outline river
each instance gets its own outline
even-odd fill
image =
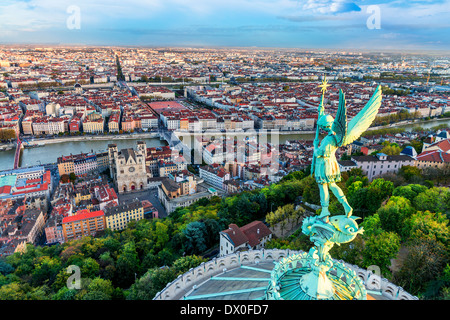
[[[315,133],[308,132],[302,133],[291,133],[284,131],[275,137],[273,133],[267,133],[266,138],[268,142],[271,142],[272,140],[277,141],[282,144],[289,140],[313,140],[315,137]],[[425,129],[431,128],[443,124],[447,124],[448,127],[450,127],[450,119],[448,118],[446,119],[432,120],[414,123],[415,124],[408,123],[395,125],[391,128],[403,128],[408,131],[415,127],[421,127]],[[244,137],[250,134],[243,132],[238,132],[236,133],[231,133],[230,136]],[[222,135],[219,133],[214,134],[212,133],[206,133],[202,136],[211,136],[218,137]],[[181,141],[186,141],[188,133],[186,133],[179,137]],[[383,127],[373,127],[373,130],[380,129]],[[195,145],[193,143],[194,139],[191,136],[191,145]],[[385,128],[389,128],[388,126]]]
[[[146,141],[148,147],[153,147],[166,145],[166,142],[156,138],[149,138],[141,139],[137,138],[135,139],[100,141],[96,140],[84,141],[67,142],[52,144],[48,144],[42,147],[24,149],[21,159],[20,166],[23,167],[47,163],[54,163],[62,155],[66,155],[92,151],[97,152],[106,151],[108,143],[116,143],[119,149],[129,147],[134,147],[139,139]],[[450,127],[450,119],[441,119],[439,120],[434,120],[412,124],[397,125],[396,127],[404,128],[408,131],[414,127],[430,128],[442,124],[446,124]],[[7,151],[0,151],[0,170],[13,169],[14,153],[14,149]],[[288,140],[314,140],[314,134],[308,133],[298,133],[294,134],[284,133],[278,136],[279,143],[284,143]],[[270,133],[267,138],[271,141]]]
[[[48,144],[42,147],[30,148],[23,149],[20,164],[21,167],[33,166],[35,165],[49,163],[55,163],[58,157],[63,155],[78,154],[82,152],[100,152],[107,151],[107,145],[111,143],[115,143],[119,150],[124,148],[135,147],[137,141],[144,141],[147,143],[147,147],[155,147],[167,145],[166,141],[162,141],[158,138],[137,138],[135,139],[105,140],[73,141],[52,144]],[[15,150],[0,151],[0,170],[13,169],[14,156]]]

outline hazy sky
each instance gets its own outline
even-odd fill
[[[450,50],[450,0],[434,1],[400,0],[396,1],[372,0],[351,1],[343,0],[195,0],[82,0],[78,1],[56,0],[0,0],[0,43],[27,43],[150,46],[240,46],[318,48],[399,49],[441,49]]]

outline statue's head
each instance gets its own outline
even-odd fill
[[[330,131],[333,123],[334,122],[334,118],[330,115],[323,114],[318,120],[317,125],[322,129],[326,131]]]

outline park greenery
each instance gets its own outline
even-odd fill
[[[301,220],[307,214],[315,214],[310,205],[320,203],[319,191],[316,182],[307,169],[288,174],[279,182],[260,189],[238,193],[221,198],[201,199],[187,208],[179,208],[165,218],[133,221],[122,231],[107,230],[102,234],[51,246],[34,246],[29,244],[25,253],[16,253],[0,260],[0,300],[14,299],[19,300],[150,300],[170,282],[180,275],[206,261],[217,253],[220,231],[226,229],[231,222],[241,226],[255,220],[260,220],[272,227],[283,225],[292,227],[268,243],[266,248],[287,248],[307,251],[312,245],[307,237],[301,233]],[[358,168],[343,173],[340,185],[354,209],[353,215],[361,218],[359,222],[366,230],[351,243],[333,247],[331,253],[333,257],[364,268],[373,265],[379,266],[384,277],[413,294],[425,299],[450,299],[449,239],[450,190],[441,184],[448,183],[449,171],[431,173],[412,167],[404,167],[397,175],[381,177],[370,182]],[[71,275],[66,269],[73,265],[80,267],[81,289],[70,289],[66,284]],[[331,214],[343,214],[343,209],[333,196],[329,206]],[[392,260],[398,258],[400,252],[405,253],[400,263],[392,269]]]
[[[4,129],[0,130],[0,141],[11,141],[11,140],[16,138],[16,131],[13,129]]]
[[[404,109],[399,112],[389,114],[389,115],[377,117],[374,121],[372,125],[373,126],[383,126],[400,122],[401,121],[420,119],[421,119],[421,115],[420,112],[416,111],[410,113],[408,110]]]

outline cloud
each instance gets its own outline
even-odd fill
[[[306,13],[321,14],[337,14],[356,11],[361,11],[361,8],[356,4],[347,0],[307,0],[302,6],[302,11]]]
[[[58,42],[85,41],[118,44],[122,41],[128,45],[134,44],[139,45],[142,41],[165,42],[166,38],[174,42],[191,41],[195,40],[212,43],[226,40],[228,45],[252,43],[256,37],[261,45],[274,46],[279,41],[317,45],[321,43],[326,46],[346,37],[354,42],[375,39],[393,44],[401,39],[405,44],[409,39],[420,45],[420,41],[434,43],[440,41],[442,46],[450,44],[450,28],[448,18],[450,11],[450,0],[427,1],[423,0],[352,0],[163,0],[0,0],[0,41],[13,42],[27,39]],[[77,31],[67,30],[66,21],[70,14],[65,11],[71,5],[79,6],[81,15],[81,29]],[[380,6],[381,22],[381,30],[367,30],[366,21],[370,15],[367,11],[368,5],[376,5]],[[379,37],[383,32],[387,35]]]

